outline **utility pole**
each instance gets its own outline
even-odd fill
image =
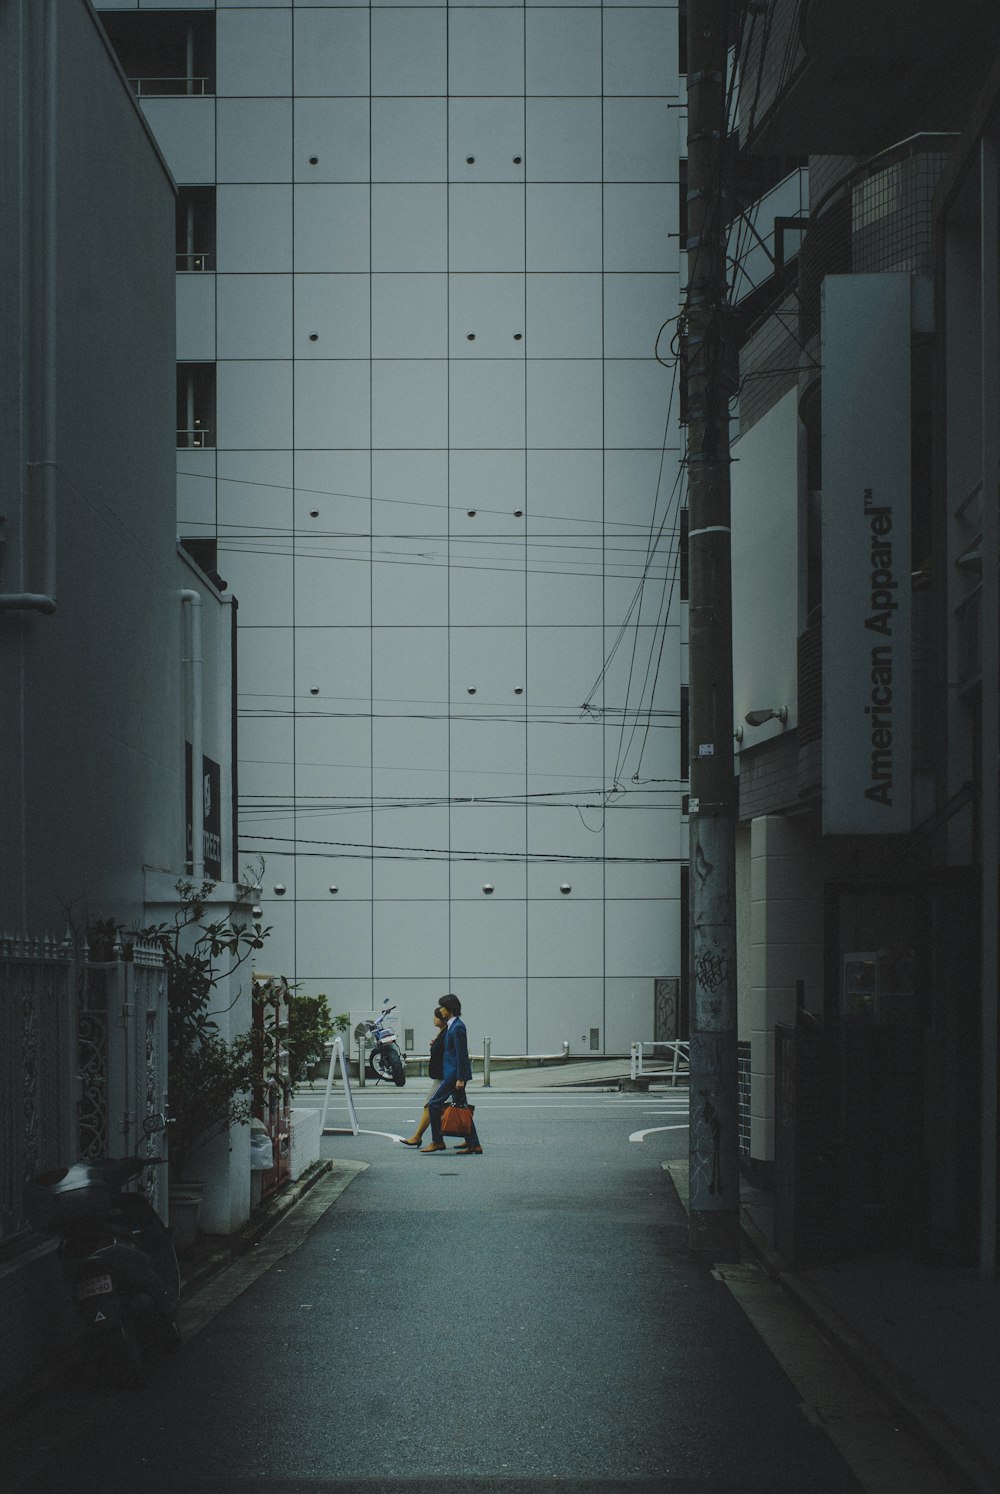
[[[736,986],[735,869],[736,784],[733,761],[733,715],[729,418],[724,364],[728,330],[727,235],[723,191],[730,0],[688,0],[688,278],[684,345],[688,419],[689,595],[690,898],[691,904],[689,1239],[692,1252],[703,1259],[733,1261],[740,1257]]]

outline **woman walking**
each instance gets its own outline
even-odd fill
[[[443,1077],[443,1053],[446,1035],[447,1015],[440,1007],[436,1007],[433,1014],[433,1020],[438,1032],[430,1046],[428,1069],[428,1075],[434,1081],[428,1094],[428,1101],[436,1092]],[[425,1101],[417,1128],[411,1137],[402,1140],[402,1145],[419,1149],[424,1134],[430,1124],[430,1114]]]

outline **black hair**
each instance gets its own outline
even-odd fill
[[[461,1003],[459,999],[456,995],[449,993],[440,999],[438,1004],[440,1008],[455,1016],[461,1016]]]

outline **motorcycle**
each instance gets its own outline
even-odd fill
[[[394,1033],[387,1024],[389,1014],[397,1009],[383,1002],[383,1010],[375,1020],[365,1018],[368,1040],[374,1044],[374,1048],[368,1059],[369,1072],[375,1080],[390,1079],[398,1087],[405,1086],[405,1056],[401,1053]]]
[[[122,1387],[142,1381],[146,1348],[155,1345],[171,1352],[182,1343],[175,1315],[180,1297],[179,1269],[172,1237],[143,1192],[124,1191],[148,1166],[162,1164],[164,1159],[137,1155],[77,1163],[39,1175],[26,1184],[24,1200],[28,1220],[35,1230],[60,1236],[59,1252],[82,1325],[85,1351]],[[145,1122],[138,1146],[166,1124],[162,1115]]]

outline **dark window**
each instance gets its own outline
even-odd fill
[[[688,231],[688,160],[682,157],[679,161],[679,192],[678,215],[680,249],[682,253],[686,252]]]
[[[144,11],[101,12],[102,25],[135,92],[141,96],[207,95],[215,92],[215,11]]]
[[[682,685],[680,696],[680,778],[686,781],[689,777],[689,689],[688,685]]]
[[[210,271],[215,269],[216,215],[216,195],[214,186],[182,186],[178,188],[176,208],[176,266],[178,271]]]
[[[214,363],[179,363],[177,367],[177,447],[182,448],[206,448],[215,446],[215,415],[216,369]]]
[[[688,544],[689,512],[688,508],[682,508],[680,512],[679,535],[678,539],[679,553],[679,573],[680,601],[687,601],[689,597],[689,551]]]

